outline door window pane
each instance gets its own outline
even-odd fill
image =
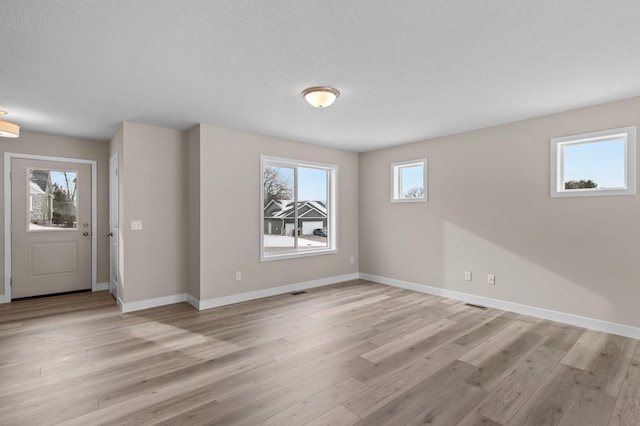
[[[29,174],[28,200],[29,230],[48,230],[77,229],[77,171],[65,171],[30,169]]]

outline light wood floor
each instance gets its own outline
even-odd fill
[[[392,425],[415,424],[462,425],[640,425],[640,352],[639,341],[492,309],[481,310],[450,300],[363,281],[358,281],[308,291],[299,295],[286,295],[200,312],[185,303],[122,315],[106,292],[79,294],[0,305],[0,425],[38,425],[151,424]]]

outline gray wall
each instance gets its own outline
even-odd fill
[[[456,135],[360,154],[360,272],[604,320],[639,327],[638,303],[640,296],[640,270],[637,266],[640,249],[640,204],[638,196],[549,198],[550,166],[549,138],[640,124],[640,97]],[[422,157],[429,158],[429,203],[390,204],[390,163]],[[487,274],[496,274],[496,286],[487,285]],[[473,282],[464,281],[464,270],[473,271]]]
[[[358,155],[354,153],[205,125],[200,125],[200,268],[201,300],[266,289],[296,283],[358,272]],[[260,154],[338,165],[338,245],[339,253],[302,258],[264,262],[260,262],[259,242],[260,228]],[[235,271],[242,271],[242,281],[235,281]],[[349,263],[351,255],[357,260],[354,264]]]
[[[170,129],[125,122],[122,127],[122,135],[117,134],[111,142],[111,153],[119,152],[120,189],[119,200],[121,234],[119,248],[121,261],[119,265],[121,282],[120,298],[126,303],[186,293],[187,270],[187,198],[186,177],[187,155],[186,133]],[[142,230],[131,231],[131,220],[142,220]]]
[[[201,241],[200,232],[201,211],[200,213],[201,170],[200,147],[200,130],[201,126],[197,125],[188,132],[187,149],[187,195],[188,219],[188,294],[197,299],[200,300],[201,271],[200,246]]]
[[[107,233],[108,225],[108,143],[104,141],[87,140],[48,135],[22,131],[18,139],[2,138],[0,145],[3,159],[5,152],[93,160],[97,162],[97,247],[97,283],[109,283],[109,249]],[[0,199],[4,199],[4,159],[0,163]],[[0,276],[4,277],[4,262],[0,262]],[[4,258],[4,243],[0,247],[0,258]],[[4,227],[0,227],[0,237],[4,242]],[[4,281],[0,286],[0,294],[4,294]],[[4,215],[4,207],[1,214]]]

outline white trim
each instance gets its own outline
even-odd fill
[[[622,336],[640,340],[640,328],[561,312],[480,296],[424,285],[378,276],[361,273],[358,275],[362,279],[418,292],[425,293],[485,306],[563,323]]]
[[[7,303],[11,302],[5,298],[5,295],[0,295],[0,304]]]
[[[338,250],[330,249],[323,249],[311,250],[296,252],[283,252],[280,254],[273,254],[261,260],[264,262],[267,262],[281,260],[299,258],[316,256],[334,254],[339,253]]]
[[[94,291],[100,291],[109,290],[109,283],[107,282],[103,282],[101,283],[97,283],[96,286],[96,290]]]
[[[260,231],[260,261],[263,262],[338,253],[338,223],[337,206],[339,198],[338,189],[338,178],[339,166],[336,164],[329,164],[277,157],[260,154],[260,195],[259,199],[260,207],[260,223],[259,227]],[[280,251],[276,254],[266,254],[264,248],[264,211],[267,206],[264,206],[264,171],[266,163],[270,165],[288,167],[294,168],[294,193],[293,202],[295,214],[294,219],[294,230],[297,229],[296,223],[300,217],[297,214],[297,169],[300,167],[306,167],[326,170],[329,174],[329,181],[327,186],[326,215],[328,239],[329,247],[316,250],[292,251]]]
[[[97,231],[97,161],[74,158],[58,157],[26,154],[5,152],[4,159],[4,264],[5,274],[4,278],[5,290],[5,299],[11,300],[11,287],[10,283],[11,275],[11,235],[10,231],[11,223],[11,181],[10,177],[11,169],[11,159],[16,158],[38,160],[73,163],[88,164],[91,166],[92,182],[91,181],[92,198],[91,202],[92,206],[91,231],[92,233],[91,274],[92,291],[97,291],[97,240],[98,236]]]
[[[173,304],[187,301],[187,293],[182,293],[173,295],[132,302],[124,302],[118,297],[118,305],[120,308],[122,313],[126,313]]]
[[[117,278],[120,271],[119,260],[120,233],[119,200],[119,157],[118,152],[115,152],[109,161],[109,187],[108,228],[109,236],[108,240],[109,250],[109,280],[108,284],[110,293],[118,297],[119,290],[118,285]],[[112,246],[115,242],[116,248],[115,259],[112,258]],[[112,167],[115,162],[115,179],[112,173]],[[114,262],[116,263],[115,276],[112,276]],[[112,215],[115,209],[115,218]],[[115,220],[115,224],[112,222]]]
[[[200,303],[199,299],[198,299],[190,294],[187,294],[187,303],[188,303],[198,310],[201,310]]]
[[[188,302],[200,310],[204,310],[239,303],[263,298],[302,290],[334,284],[359,278],[359,273],[352,273],[343,275],[325,278],[282,286],[255,291],[199,301],[191,296],[192,300]]]
[[[550,197],[610,196],[615,195],[636,195],[636,126],[626,127],[568,136],[554,138],[550,139]],[[610,141],[620,139],[624,140],[625,150],[624,164],[625,168],[625,185],[621,188],[603,188],[564,190],[564,146]]]
[[[420,159],[397,162],[391,163],[391,201],[393,203],[405,203],[428,202],[428,158],[425,157]],[[402,184],[402,175],[400,172],[401,169],[407,167],[414,167],[417,166],[423,166],[423,187],[424,195],[420,198],[408,198],[403,196],[401,192]]]

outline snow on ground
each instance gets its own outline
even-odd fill
[[[67,230],[71,229],[72,230],[76,230],[76,228],[70,228],[58,227],[57,225],[47,226],[40,225],[32,223],[29,223],[29,230]]]
[[[270,235],[264,235],[264,247],[294,247],[294,237],[290,236]],[[326,243],[304,239],[303,237],[298,237],[298,247],[326,247]]]

